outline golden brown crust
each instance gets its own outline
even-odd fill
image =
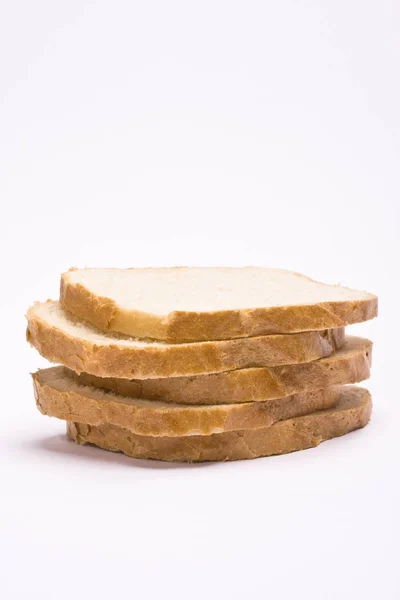
[[[86,290],[86,288],[78,283],[73,286],[61,275],[60,288],[60,302],[64,309],[69,311],[77,317],[89,322],[103,331],[109,331],[111,322],[115,314],[114,302],[105,297],[95,296]]]
[[[68,371],[62,367],[54,367],[49,369],[41,370],[32,375],[37,406],[43,414],[64,420],[99,426],[108,424],[124,428],[139,435],[171,437],[189,435],[208,435],[225,431],[252,429],[268,426],[279,420],[286,419],[333,407],[337,402],[340,388],[328,388],[264,402],[208,406],[204,405],[192,406],[130,399],[94,388],[77,384],[75,380],[68,375]]]
[[[182,344],[146,343],[130,345],[114,336],[100,343],[70,333],[73,329],[74,318],[70,317],[71,328],[63,325],[56,325],[40,312],[43,306],[58,310],[58,304],[50,301],[44,305],[39,304],[30,308],[27,315],[28,322],[27,339],[44,357],[53,362],[60,363],[78,373],[84,372],[101,377],[135,378],[139,379],[194,375],[202,373],[214,373],[252,366],[304,363],[329,355],[345,343],[344,328],[321,331],[313,331],[294,334],[266,336],[251,338]]]
[[[215,374],[201,375],[190,377],[176,377],[140,380],[136,379],[101,378],[85,373],[79,375],[70,372],[80,384],[93,386],[131,397],[153,399],[186,404],[224,404],[263,401],[327,387],[361,382],[369,378],[372,353],[372,342],[366,339],[348,336],[344,347],[329,357],[303,364],[269,367],[242,369]]]
[[[370,419],[372,404],[369,392],[361,388],[345,387],[341,393],[341,398],[335,408],[317,412],[307,415],[278,422],[269,427],[252,430],[226,432],[207,436],[165,437],[139,436],[125,429],[109,425],[93,426],[72,422],[67,422],[67,434],[75,441],[81,444],[90,443],[108,450],[122,452],[131,457],[184,462],[219,461],[246,459],[286,453],[317,446],[320,442],[343,435],[366,425]]]
[[[347,300],[315,304],[216,311],[212,312],[176,311],[164,316],[159,316],[137,311],[127,311],[118,306],[112,299],[96,296],[79,283],[70,283],[67,272],[61,275],[60,294],[60,301],[63,307],[77,317],[88,321],[103,331],[113,331],[136,337],[159,339],[171,343],[194,342],[213,340],[221,340],[337,328],[371,319],[377,316],[378,298],[371,294],[365,298],[355,301]]]

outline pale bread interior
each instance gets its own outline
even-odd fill
[[[97,345],[105,345],[132,346],[140,348],[150,347],[167,348],[169,344],[159,341],[152,341],[142,340],[111,332],[103,333],[98,329],[86,322],[80,320],[64,310],[57,301],[49,301],[41,303],[37,302],[30,310],[30,314],[34,315],[48,325],[56,328],[66,333],[74,338],[91,342]]]
[[[374,296],[367,293],[340,286],[329,285],[314,281],[303,275],[285,270],[257,267],[233,268],[210,268],[177,267],[173,268],[121,269],[76,269],[64,274],[64,278],[72,284],[80,284],[95,296],[111,299],[123,310],[135,310],[156,315],[166,315],[175,311],[200,312],[210,312],[228,310],[317,304],[325,302],[365,300]]]

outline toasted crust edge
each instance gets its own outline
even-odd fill
[[[242,369],[214,374],[199,375],[190,377],[175,377],[140,380],[136,379],[102,378],[85,373],[77,374],[70,370],[70,375],[83,385],[89,385],[125,396],[193,405],[200,404],[229,404],[264,401],[331,386],[358,383],[369,378],[372,358],[372,342],[366,339],[347,336],[345,346],[330,356],[312,362],[294,365]]]

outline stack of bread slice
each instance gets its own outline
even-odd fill
[[[371,414],[371,399],[367,390],[350,385],[368,379],[370,372],[372,344],[369,340],[345,335],[344,326],[374,318],[377,313],[377,296],[342,287],[323,284],[293,272],[256,267],[234,268],[179,268],[150,269],[73,269],[61,276],[60,300],[34,304],[28,311],[27,339],[45,358],[60,365],[39,371],[33,375],[36,402],[41,413],[67,421],[67,435],[80,444],[88,443],[135,457],[174,461],[208,461],[241,459],[280,454],[316,446],[322,441],[339,436],[366,425]]]

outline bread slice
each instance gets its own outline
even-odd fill
[[[104,331],[113,331],[136,337],[157,339],[171,342],[204,341],[336,328],[370,319],[377,315],[377,299],[374,295],[339,286],[326,285],[289,271],[256,267],[236,268],[198,268],[179,267],[175,268],[119,269],[74,269],[61,276],[60,301],[64,308],[79,318],[84,319]]]
[[[221,433],[206,436],[162,437],[139,436],[126,429],[110,425],[92,426],[70,421],[67,425],[67,432],[71,439],[81,444],[89,443],[111,451],[118,451],[132,457],[184,462],[221,461],[253,458],[286,453],[316,446],[323,441],[336,437],[365,426],[370,419],[372,404],[369,392],[363,388],[344,387],[340,393],[340,399],[334,408],[278,422],[268,427]]]
[[[169,344],[162,342],[149,342],[118,336],[107,335],[82,322],[63,310],[58,302],[48,301],[44,303],[36,303],[27,313],[28,322],[27,339],[44,357],[54,362],[58,362],[78,372],[85,372],[102,377],[137,378],[159,378],[217,372],[252,366],[271,365],[308,362],[330,354],[345,343],[344,328],[321,331],[305,332],[287,335],[277,335],[229,340],[180,344]]]
[[[65,420],[98,426],[111,424],[145,436],[165,436],[170,437],[192,435],[207,435],[228,431],[251,429],[268,426],[277,421],[332,407],[337,403],[340,388],[326,388],[275,400],[222,405],[185,405],[152,400],[143,400],[122,396],[93,387],[80,385],[68,375],[68,371],[62,367],[54,367],[33,373],[34,388],[37,407],[43,414]]]
[[[372,342],[366,339],[347,336],[345,345],[331,356],[307,363],[294,365],[242,369],[215,374],[142,380],[135,379],[101,378],[85,373],[78,374],[68,371],[80,384],[93,386],[112,391],[118,394],[139,398],[154,399],[185,404],[227,404],[271,400],[315,389],[360,382],[369,378],[372,355]]]

